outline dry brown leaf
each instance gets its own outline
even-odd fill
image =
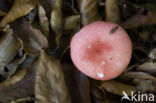
[[[63,16],[66,17],[74,15],[80,15],[80,14],[76,8],[72,8],[74,7],[70,4],[72,3],[67,2],[63,2],[62,9],[63,9],[62,13],[63,11]]]
[[[26,16],[26,18],[32,25],[34,23],[36,19],[35,18],[37,14],[37,8],[35,8],[29,12]]]
[[[66,30],[70,30],[75,29],[77,25],[79,20],[80,20],[80,15],[72,15],[74,16],[69,16],[64,19],[64,29]]]
[[[41,28],[45,36],[48,36],[49,34],[49,23],[48,19],[46,15],[46,13],[44,9],[41,4],[38,3],[38,9],[39,21]]]
[[[142,64],[137,66],[136,69],[137,70],[145,72],[150,74],[154,76],[156,76],[156,63],[155,62],[150,60],[151,61],[148,61]]]
[[[6,12],[0,10],[0,16],[5,16],[6,14]]]
[[[90,99],[89,86],[89,82],[87,77],[79,71],[70,63],[62,63],[62,67],[64,71],[65,75],[65,76],[69,90],[70,95],[71,97],[72,103],[91,103]]]
[[[2,37],[0,39],[0,65],[3,66],[8,63],[12,60],[13,60],[16,55],[18,52],[20,46],[20,42],[16,39],[13,37],[13,30],[11,29],[10,28],[8,24],[3,30],[1,35]]]
[[[61,69],[61,65],[60,65],[59,61],[48,55],[46,53],[43,49],[41,52],[41,53],[40,57],[37,63],[37,67],[35,81],[35,91],[36,103],[71,103],[67,87],[65,82],[64,75]]]
[[[40,52],[42,48],[46,48],[48,47],[48,43],[47,39],[38,29],[34,29],[28,21],[27,21],[23,18],[16,20],[12,25],[12,27],[14,31],[14,33],[16,37],[21,39],[23,41],[24,47],[25,52],[29,54],[30,55],[39,55]]]
[[[62,0],[55,0],[53,6],[51,15],[50,22],[52,29],[55,33],[56,35],[56,42],[57,46],[60,44],[62,32],[63,32],[63,27],[62,12]]]
[[[95,103],[108,103],[107,100],[106,96],[105,98],[106,91],[98,87],[101,85],[102,81],[92,80],[90,82],[90,91],[91,93],[90,94],[93,99],[94,99]]]
[[[36,68],[35,62],[33,63],[26,68],[20,72],[19,73],[8,80],[4,82],[0,83],[0,102],[3,103],[10,103],[10,101],[12,101],[14,99],[22,98],[26,97],[33,96],[34,92],[33,94],[34,89],[34,85],[35,71],[35,66]]]
[[[120,24],[120,12],[118,4],[118,1],[116,0],[106,0],[106,4],[105,8],[106,14],[106,21],[112,22],[115,23]]]
[[[156,12],[154,10],[153,12],[149,11],[147,14],[147,15],[149,19],[148,24],[147,22],[148,25],[155,24],[156,24]]]
[[[156,93],[156,80],[151,80],[153,81],[149,80],[143,80],[139,82],[137,86],[137,89],[140,91],[147,93],[147,92],[152,93]]]
[[[52,8],[52,7],[54,0],[39,0],[39,2],[43,7],[45,10],[46,14],[48,18],[49,19],[50,19]]]
[[[156,59],[156,48],[154,48],[150,51],[149,56],[151,59]]]
[[[121,13],[122,18],[125,19],[129,18],[135,14],[139,11],[140,13],[140,8],[139,10],[132,4],[134,3],[132,3],[128,0],[122,0],[119,2]]]
[[[156,79],[155,77],[149,74],[142,72],[133,72],[129,71],[131,72],[126,72],[119,76],[118,79],[120,79],[122,81],[136,85],[138,85],[141,81],[148,80],[152,81]]]
[[[106,90],[108,92],[110,92],[118,95],[123,96],[123,93],[121,92],[125,91],[129,97],[131,95],[131,91],[134,91],[135,93],[136,89],[134,86],[125,84],[120,82],[118,82],[114,80],[110,80],[108,81],[101,82],[103,83],[101,84],[100,88]]]
[[[22,50],[23,52],[23,44],[21,40],[19,38],[18,40],[19,44],[18,42],[18,46],[17,50],[18,49],[15,56],[14,55],[11,56],[14,56],[14,58],[10,61],[9,61],[6,63],[0,66],[0,76],[1,74],[0,82],[1,82],[7,79],[12,75],[15,73],[16,69],[20,63],[21,64],[25,59],[25,56],[27,55],[23,54]],[[11,55],[13,53],[11,51],[11,53],[7,51],[3,51],[9,53],[8,55]],[[15,45],[11,45],[14,47],[10,47],[13,48],[15,47],[13,46]],[[16,43],[15,46],[16,45],[17,45]]]
[[[142,31],[138,33],[140,37],[142,40],[142,41],[146,41],[145,42],[149,40],[149,35],[150,37],[149,32],[149,31],[145,29],[142,30]]]
[[[14,74],[15,73],[18,66],[20,64],[25,60],[25,56],[27,56],[25,54],[20,57],[14,59],[14,60],[3,66],[0,66],[0,73],[2,80],[1,78],[0,82],[6,80],[10,78],[10,76]]]
[[[127,20],[127,21],[124,22],[120,25],[125,29],[129,29],[136,28],[140,26],[145,24],[148,20],[148,17],[144,15],[138,14],[135,15]]]
[[[18,66],[20,64],[25,60],[26,54],[21,54],[23,55],[19,57],[14,59],[14,60],[10,62],[5,66],[9,69],[8,70],[9,75],[13,75],[15,73],[16,69]]]
[[[98,13],[98,6],[99,0],[78,0],[79,9],[82,17],[82,21],[81,21],[83,26],[84,26],[98,20],[101,20],[101,18],[99,14]]]
[[[150,11],[146,14],[148,15],[138,14],[137,14],[133,16],[121,24],[121,26],[125,29],[131,29],[136,28],[141,26],[155,24],[156,22],[156,17],[155,19],[156,13],[154,12],[150,12]]]
[[[26,97],[24,98],[20,98],[16,100],[11,101],[10,103],[25,103],[30,101],[34,101],[34,98],[32,97]]]
[[[37,2],[37,0],[15,0],[13,6],[12,7],[9,11],[5,17],[4,15],[4,19],[3,17],[2,21],[0,21],[0,27],[3,27],[7,24],[17,19],[18,18],[27,14],[36,6]]]
[[[13,76],[9,79],[8,80],[1,83],[0,84],[0,88],[4,88],[14,84],[18,82],[22,79],[23,79],[27,72],[29,68],[28,68],[21,70],[19,73]]]

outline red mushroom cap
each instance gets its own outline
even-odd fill
[[[97,21],[82,28],[79,32],[74,35],[71,41],[70,47],[71,49],[71,58],[76,67],[82,72],[88,76],[95,79],[100,80],[107,80],[112,79],[118,76],[122,73],[129,63],[131,58],[132,50],[132,46],[131,41],[128,35],[125,30],[120,27],[119,25],[115,24],[109,22]]]

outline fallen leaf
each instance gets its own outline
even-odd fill
[[[35,8],[29,12],[26,16],[26,17],[31,24],[33,23],[37,14],[37,8]]]
[[[141,64],[136,67],[136,70],[148,73],[154,76],[156,76],[156,63],[153,61],[151,60],[146,62],[142,64]]]
[[[17,19],[18,18],[27,14],[36,6],[37,0],[15,0],[12,7],[9,11],[0,22],[0,27],[3,27],[7,24]]]
[[[0,83],[0,102],[3,103],[10,103],[10,101],[12,101],[14,99],[22,98],[26,97],[30,97],[30,96],[32,97],[34,93],[33,90],[34,92],[34,85],[35,73],[36,65],[34,61],[33,63],[26,68],[24,69],[16,75],[11,78],[8,80],[4,82]]]
[[[10,78],[10,76],[11,76],[15,73],[18,66],[20,64],[25,60],[25,55],[26,57],[25,53],[23,56],[22,54],[22,57],[17,58],[10,62],[4,66],[0,66],[0,73],[1,77],[0,78],[0,82],[6,80]]]
[[[40,25],[43,32],[45,36],[48,36],[49,34],[49,22],[47,16],[46,18],[46,13],[44,9],[41,4],[38,3],[38,12]]]
[[[156,93],[156,80],[150,81],[152,80],[143,80],[142,82],[141,80],[137,86],[137,90],[141,91],[145,93]]]
[[[66,30],[70,30],[75,29],[77,25],[79,20],[80,20],[80,15],[72,15],[74,16],[69,16],[64,19],[64,29]]]
[[[138,85],[141,81],[148,80],[152,81],[156,79],[155,77],[149,74],[142,72],[134,72],[130,71],[125,73],[124,73],[118,77],[119,80],[124,82],[136,85]]]
[[[62,11],[62,0],[55,0],[53,6],[51,15],[50,22],[52,29],[55,33],[56,37],[56,42],[57,46],[60,44],[62,32],[63,32],[63,26]]]
[[[25,59],[26,54],[23,53],[23,44],[21,40],[19,39],[18,39],[20,46],[19,44],[18,50],[15,57],[13,58],[14,59],[5,64],[1,66],[0,67],[0,73],[1,77],[0,78],[0,82],[4,81],[5,80],[10,78],[10,76],[14,74],[19,64],[21,64]]]
[[[50,18],[53,4],[55,0],[39,0],[39,2],[43,7],[45,11],[48,18],[49,20]]]
[[[90,99],[89,86],[89,82],[87,77],[79,71],[70,63],[69,64],[67,63],[62,63],[62,67],[64,71],[65,75],[65,76],[69,90],[69,92],[71,97],[72,103],[91,103]]]
[[[81,22],[83,26],[84,26],[91,23],[95,21],[101,20],[101,18],[99,14],[98,13],[98,5],[99,1],[97,0],[78,0],[79,9],[82,17],[82,21]]]
[[[64,15],[62,16],[67,17],[74,15],[80,15],[79,11],[75,8],[72,7],[71,3],[67,2],[63,2],[62,7],[63,12],[62,10],[63,14]],[[64,14],[64,12],[65,12],[65,13]]]
[[[23,18],[16,20],[12,25],[12,26],[14,33],[15,37],[20,38],[23,42],[24,46],[24,50],[27,54],[32,55],[39,55],[40,52],[42,48],[46,48],[48,47],[48,43],[47,39],[38,29],[34,29],[28,21],[27,21]]]
[[[3,36],[0,38],[0,65],[3,66],[8,63],[12,60],[13,60],[16,55],[18,51],[20,46],[20,42],[16,39],[13,37],[13,31],[14,30],[10,29],[9,25],[7,26],[3,29],[7,29],[5,31],[3,30],[1,35]]]
[[[26,97],[24,98],[20,98],[16,100],[11,101],[10,103],[22,103],[25,102],[23,103],[28,102],[34,101],[34,98],[32,97]]]
[[[64,75],[61,69],[61,65],[60,65],[59,61],[52,57],[46,54],[47,53],[43,50],[42,49],[40,57],[37,63],[37,67],[35,81],[35,91],[36,103],[71,103],[67,87],[65,82]]]
[[[148,15],[138,14],[137,14],[131,17],[125,21],[126,22],[121,23],[121,26],[125,29],[130,29],[137,28],[141,26],[147,25],[151,25],[156,23],[156,17],[155,19],[156,13],[154,12],[150,12],[150,11],[146,14]]]
[[[0,16],[5,16],[6,14],[6,12],[0,10]]]
[[[112,22],[115,23],[120,24],[120,13],[119,6],[117,0],[106,0],[105,10],[106,12],[106,21]]]
[[[14,84],[18,82],[23,79],[26,74],[28,70],[28,68],[26,69],[21,70],[18,74],[17,74],[13,76],[9,79],[8,80],[1,83],[0,84],[0,88],[4,88]]]
[[[151,59],[156,59],[156,48],[154,48],[150,51],[149,56]]]
[[[93,96],[94,100],[94,101],[99,102],[105,102],[106,101],[105,94],[106,93],[105,90],[101,89],[100,86],[102,82],[103,81],[91,80],[90,81],[90,90],[91,94],[90,92],[92,98]],[[99,83],[98,84],[98,82],[99,82]]]
[[[122,15],[124,19],[128,19],[129,18],[135,14],[136,14],[138,10],[137,9],[133,4],[134,3],[132,3],[128,0],[121,0],[121,2],[119,2],[119,4],[122,10]]]
[[[125,91],[129,97],[131,95],[131,91],[134,91],[135,93],[136,89],[135,86],[129,85],[119,82],[118,82],[114,80],[110,80],[108,81],[101,82],[103,83],[101,84],[100,88],[106,90],[108,92],[110,92],[118,95],[123,96],[123,91]]]

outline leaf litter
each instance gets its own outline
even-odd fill
[[[151,93],[156,94],[156,53],[156,4],[155,0],[37,0],[0,0],[0,103],[121,103],[121,99],[124,91],[130,96],[131,91],[137,92],[140,91],[144,93]],[[130,63],[125,72],[115,79],[107,81],[97,81],[85,76],[84,74],[77,70],[71,62],[69,50],[69,44],[72,36],[84,26],[99,20],[107,21],[116,23],[122,26],[128,33],[132,41],[133,47],[133,54]],[[114,28],[110,33],[114,32],[118,28]]]

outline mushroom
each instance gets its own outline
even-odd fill
[[[70,48],[71,58],[75,66],[82,72],[86,75],[94,79],[101,80],[107,80],[115,78],[121,74],[125,69],[128,65],[130,61],[132,52],[132,44],[130,39],[128,35],[125,30],[120,27],[119,25],[108,22],[101,21],[97,21],[95,22],[90,24],[82,28],[79,32],[74,35],[72,39],[70,44]]]

